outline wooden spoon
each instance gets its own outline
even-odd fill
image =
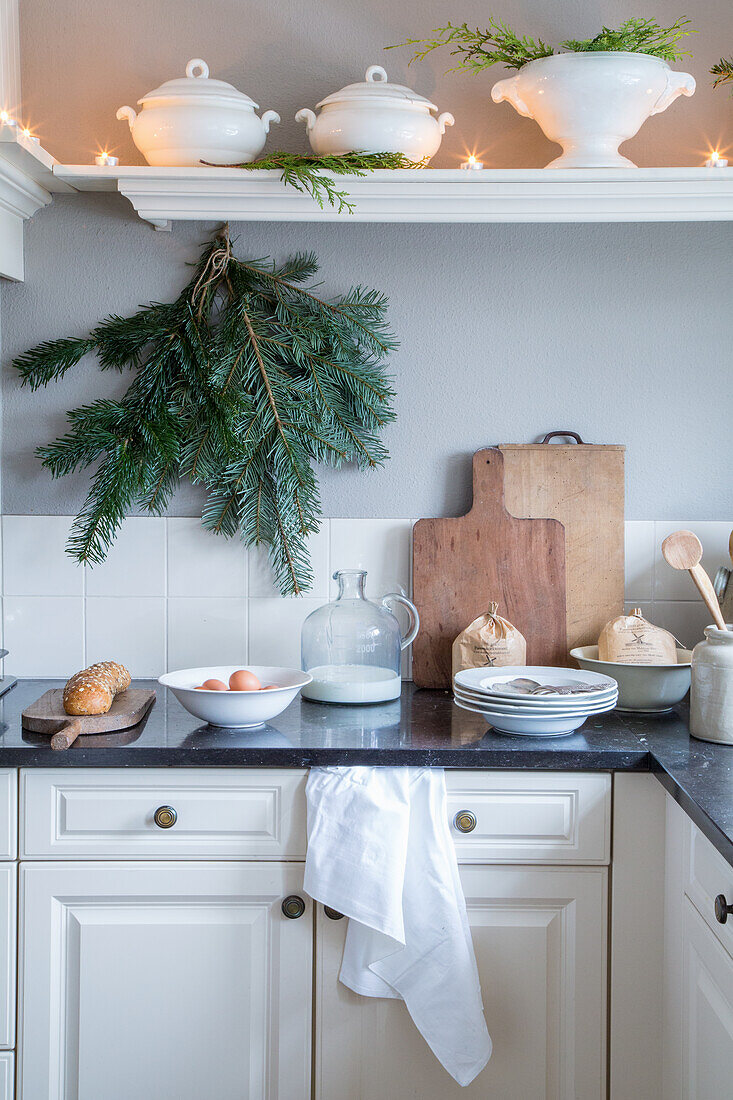
[[[682,530],[669,535],[662,543],[662,554],[669,565],[676,569],[685,570],[689,572],[717,627],[723,630],[727,629],[712,583],[708,575],[700,563],[703,551],[701,542],[692,531]]]

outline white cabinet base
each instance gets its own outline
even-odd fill
[[[306,1100],[310,1096],[312,903],[300,919],[285,919],[280,908],[283,896],[302,893],[302,865],[277,863],[65,863],[24,865],[21,872],[23,928],[20,949],[23,996],[19,1030],[20,1096],[25,1100],[171,1100]]]
[[[444,1071],[417,1032],[402,1002],[358,997],[337,981],[346,923],[327,919],[320,905],[317,919],[316,1100],[459,1100],[602,1100],[606,1095],[606,870],[483,866],[462,866],[461,875],[481,978],[486,1017],[493,1044],[492,1058],[470,1087],[460,1088]]]

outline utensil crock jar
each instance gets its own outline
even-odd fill
[[[252,162],[263,149],[271,122],[280,122],[279,114],[269,109],[259,118],[255,112],[259,105],[227,82],[209,78],[209,68],[202,59],[192,59],[187,64],[185,77],[167,81],[137,101],[142,108],[139,114],[129,105],[118,108],[116,119],[128,121],[134,143],[151,166],[200,166],[202,162],[225,164]]]
[[[533,61],[522,67],[518,74],[495,84],[491,92],[494,102],[509,101],[521,115],[534,119],[548,138],[562,146],[563,154],[549,164],[548,168],[590,168],[635,167],[633,162],[619,153],[618,146],[635,135],[648,117],[664,111],[680,95],[691,96],[695,90],[695,80],[690,74],[673,71],[665,61],[653,56],[623,51],[599,51],[595,52],[557,54]]]
[[[317,104],[318,115],[308,108],[299,109],[295,117],[296,121],[305,121],[312,151],[318,155],[340,155],[350,152],[387,152],[400,153],[417,163],[429,160],[438,150],[446,127],[454,124],[454,117],[448,111],[435,118],[430,112],[439,110],[433,103],[404,86],[388,82],[386,70],[376,64],[366,70],[365,81],[351,84],[331,94]]]
[[[690,703],[690,731],[697,739],[733,745],[733,629],[723,630],[713,626],[705,628],[705,641],[698,643],[692,654],[692,669]]]

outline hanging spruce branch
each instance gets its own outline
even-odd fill
[[[95,352],[101,370],[132,371],[133,379],[121,400],[101,399],[67,413],[68,433],[37,452],[55,478],[95,465],[89,492],[72,528],[67,551],[81,562],[103,562],[124,518],[135,508],[156,515],[164,513],[179,480],[185,478],[206,488],[203,527],[226,536],[240,535],[247,546],[267,544],[275,579],[282,594],[300,594],[309,588],[312,578],[306,545],[308,536],[318,530],[321,512],[314,464],[338,467],[350,461],[365,469],[381,465],[388,455],[380,437],[384,426],[394,419],[392,387],[384,363],[396,344],[386,322],[387,299],[379,292],[358,286],[336,299],[323,298],[311,283],[319,267],[313,253],[298,254],[280,267],[266,260],[237,260],[226,228],[205,248],[189,283],[173,303],[154,303],[130,317],[110,316],[83,338],[46,341],[14,361],[24,383],[33,390],[60,379],[88,353]]]

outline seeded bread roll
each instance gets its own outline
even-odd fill
[[[68,680],[63,692],[63,704],[65,712],[70,715],[95,715],[108,713],[115,695],[126,690],[131,681],[130,673],[123,665],[110,661],[95,664],[77,673]]]

